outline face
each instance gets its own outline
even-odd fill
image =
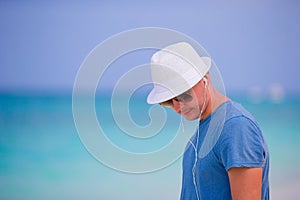
[[[192,120],[199,119],[200,117],[201,108],[203,107],[204,99],[204,89],[203,85],[199,83],[189,90],[174,98],[165,102],[159,103],[163,106],[172,108],[176,113],[180,114],[188,120]]]

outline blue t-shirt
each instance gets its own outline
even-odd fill
[[[269,183],[268,179],[269,165],[269,156],[268,149],[259,126],[250,113],[249,113],[240,105],[231,101],[227,101],[221,105],[208,117],[204,120],[200,122],[199,128],[186,148],[183,159],[183,172],[182,181],[181,200],[197,200],[196,187],[198,194],[200,200],[231,200],[231,194],[229,180],[227,171],[233,167],[263,167],[262,188],[262,200],[269,200]],[[194,177],[193,174],[193,167],[194,169]],[[197,155],[196,154],[195,148],[197,151]],[[196,157],[197,156],[197,160],[195,163]],[[198,137],[198,146],[197,144]]]

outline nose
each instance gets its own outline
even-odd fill
[[[175,112],[180,114],[181,112],[182,104],[181,106],[182,103],[177,101],[173,99],[172,98],[173,108]]]

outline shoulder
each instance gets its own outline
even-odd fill
[[[226,105],[226,120],[228,120],[235,117],[243,116],[252,120],[255,120],[251,113],[240,104],[236,102],[232,101],[228,101]]]
[[[257,121],[256,120],[251,113],[246,110],[243,106],[239,104],[234,102],[230,102],[227,106],[226,111],[226,118],[225,120],[223,129],[222,134],[223,139],[240,140],[239,144],[240,143],[246,140],[257,140],[257,139],[261,140],[262,138],[262,133]]]
[[[226,115],[224,124],[224,128],[229,127],[229,128],[242,127],[251,127],[260,131],[259,125],[258,124],[256,120],[250,112],[246,110],[243,106],[235,102],[231,101],[226,106]]]
[[[230,146],[235,145],[239,146],[244,145],[254,145],[257,143],[262,143],[264,139],[263,140],[262,132],[258,125],[255,121],[248,117],[243,115],[241,115],[228,119],[224,124],[223,130],[221,134],[221,142],[223,145],[226,144]]]
[[[230,104],[231,108],[227,108],[226,118],[222,132],[218,142],[216,146],[221,159],[225,166],[227,170],[232,167],[237,167],[241,166],[248,167],[261,166],[265,159],[266,149],[265,142],[261,131],[257,123],[253,117],[245,110]]]

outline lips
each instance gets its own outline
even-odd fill
[[[184,115],[188,115],[192,110],[193,109],[185,109],[187,110],[182,110],[181,114],[182,113]]]

